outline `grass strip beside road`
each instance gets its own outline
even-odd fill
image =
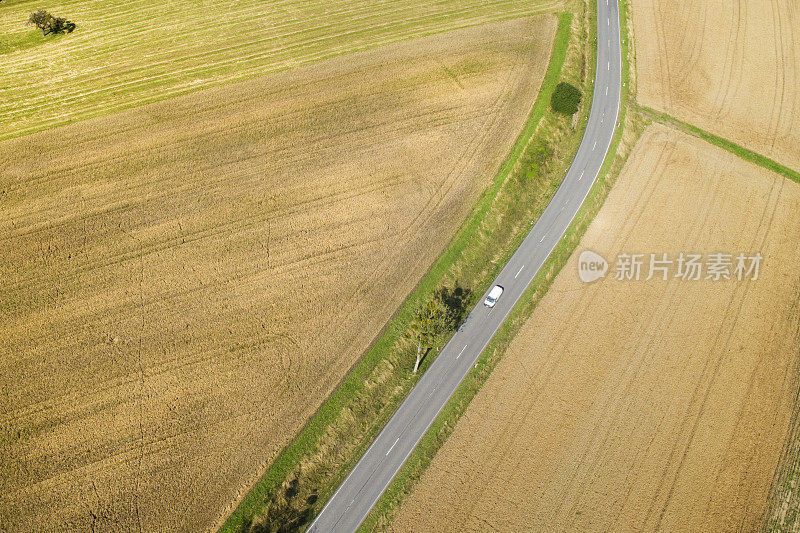
[[[800,183],[800,173],[769,158],[739,145],[733,142],[708,132],[665,113],[643,106],[638,106],[644,113],[658,122],[702,139],[711,144],[724,149],[747,161],[777,173],[793,181]]]
[[[419,305],[431,297],[447,278],[456,263],[466,257],[485,256],[490,248],[476,236],[487,223],[487,217],[499,201],[514,202],[514,195],[507,195],[509,179],[547,111],[551,95],[560,79],[571,33],[572,13],[560,14],[552,55],[538,97],[508,157],[475,207],[446,249],[388,324],[371,348],[289,444],[277,456],[260,480],[243,499],[221,528],[225,533],[245,530],[274,504],[273,499],[291,480],[296,479],[301,495],[312,499],[310,513],[303,519],[304,524],[319,511],[361,456],[432,361],[431,356],[424,361],[420,372],[414,376],[398,353],[398,348]],[[500,225],[516,244],[493,261],[494,266],[487,268],[483,265],[469,276],[459,278],[473,293],[473,300],[481,294],[527,233],[527,225],[513,217],[504,217]],[[389,375],[377,380],[385,367]]]
[[[475,396],[480,390],[518,332],[531,315],[575,250],[588,227],[602,206],[636,142],[644,130],[645,122],[632,103],[632,94],[628,31],[628,0],[620,0],[620,20],[622,44],[622,85],[619,121],[607,157],[589,194],[567,230],[503,324],[479,357],[477,363],[461,384],[360,527],[359,531],[372,531],[385,529],[405,497],[412,492],[415,484],[449,436]],[[596,7],[593,2],[590,14],[592,37],[596,44]],[[596,66],[592,61],[592,77]]]

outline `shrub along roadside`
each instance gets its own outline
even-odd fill
[[[558,84],[551,98],[551,106],[554,111],[562,114],[570,116],[574,114],[579,110],[582,97],[581,91],[574,85],[564,82]]]
[[[568,156],[563,150],[546,142],[537,144],[540,153],[530,153],[531,139],[547,109],[550,97],[559,79],[569,43],[572,14],[566,13],[560,16],[553,53],[538,98],[524,127],[507,160],[443,254],[434,264],[419,286],[409,297],[374,345],[286,448],[278,455],[261,480],[245,498],[223,526],[221,531],[264,530],[274,523],[271,508],[287,516],[298,516],[289,529],[301,529],[322,507],[422,374],[411,374],[416,346],[409,342],[407,333],[416,310],[442,288],[462,286],[471,293],[467,308],[474,304],[475,294],[480,295],[519,244],[529,228],[528,223],[543,210],[563,177],[563,171],[558,179],[542,152],[559,161]],[[535,172],[525,179],[524,162],[536,157],[540,164]],[[303,508],[288,512],[281,501],[286,499],[291,492],[290,500]],[[550,125],[551,129],[565,132],[570,129],[568,120],[562,119],[558,125]],[[432,343],[440,347],[450,337],[447,331]],[[421,361],[420,370],[425,371],[433,357]],[[548,180],[536,178],[541,174],[550,176]]]

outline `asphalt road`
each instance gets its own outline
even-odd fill
[[[506,290],[492,310],[479,303],[432,364],[312,524],[308,531],[318,533],[355,531],[449,399],[534,277],[566,230],[585,199],[598,174],[611,143],[619,113],[621,82],[621,52],[618,5],[616,0],[598,0],[598,22],[597,65],[593,101],[587,127],[575,158],[563,182],[550,203],[516,252],[494,281]]]

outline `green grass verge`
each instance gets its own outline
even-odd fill
[[[800,475],[800,390],[798,390],[794,399],[789,432],[784,448],[775,471],[768,501],[768,507],[763,517],[761,531],[778,533],[796,531],[800,517],[800,491],[798,491],[798,479]]]
[[[708,132],[665,113],[647,107],[641,106],[639,108],[647,115],[659,122],[685,132],[726,150],[747,161],[777,173],[800,184],[800,173],[773,160],[728,140]]]
[[[620,0],[623,63],[620,114],[618,124],[624,124],[633,136],[626,149],[618,154],[623,138],[624,128],[618,127],[599,175],[586,200],[562,238],[501,327],[479,357],[477,362],[427,432],[360,527],[358,531],[371,531],[383,529],[388,524],[406,496],[411,493],[415,484],[454,429],[456,424],[505,352],[516,334],[528,319],[576,248],[589,225],[599,211],[626,161],[631,148],[643,131],[644,123],[637,115],[627,123],[631,94],[628,28],[628,0]],[[591,17],[591,34],[596,45],[596,7],[592,4]],[[592,76],[596,67],[592,64]]]
[[[448,275],[457,261],[481,255],[475,251],[476,235],[487,222],[487,216],[502,192],[507,192],[504,187],[547,110],[551,94],[559,80],[570,36],[571,12],[560,15],[552,54],[538,97],[527,120],[508,157],[475,207],[441,256],[437,260],[415,290],[410,295],[371,348],[289,444],[281,451],[261,479],[245,497],[221,528],[223,532],[241,531],[253,517],[263,510],[269,499],[303,463],[320,452],[320,440],[339,423],[344,414],[357,413],[350,426],[365,427],[359,436],[359,443],[345,453],[345,457],[333,465],[331,474],[312,490],[318,497],[313,509],[318,512],[327,500],[431,362],[431,358],[425,359],[418,376],[410,376],[409,369],[394,367],[395,377],[383,385],[394,390],[390,400],[377,414],[367,410],[365,414],[358,414],[353,405],[363,408],[370,396],[367,384],[380,365],[396,356],[398,343],[406,331],[418,305],[430,297]],[[461,276],[480,278],[482,283],[489,283],[500,266],[506,262],[524,236],[525,231],[517,231],[521,236],[515,240],[516,244],[493,261],[494,265],[487,268],[483,265],[469,275],[462,269]],[[473,286],[473,293],[482,293],[482,288]]]

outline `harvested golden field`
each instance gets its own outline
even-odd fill
[[[800,186],[699,140],[655,124],[647,129],[631,155],[614,189],[571,259],[516,338],[400,510],[392,528],[397,531],[447,530],[454,531],[723,531],[759,529],[771,483],[788,430],[798,382],[800,306]],[[724,253],[763,254],[759,277],[713,281],[703,272],[699,281],[676,279],[677,265],[647,282],[650,252],[676,259],[682,253]],[[577,256],[584,249],[595,250],[612,263],[607,277],[588,285],[578,280]],[[617,256],[622,253],[648,253],[641,280],[615,280]]]
[[[638,86],[637,100],[643,105],[665,112],[793,168],[800,169],[800,2],[793,0],[765,0],[757,2],[722,0],[632,0]]]
[[[104,114],[207,87],[290,68],[389,43],[444,31],[555,10],[564,0],[237,0],[233,1],[213,0],[62,0],[50,5],[33,0],[4,0],[0,20],[0,139],[42,130],[58,124]],[[31,12],[43,7],[78,24],[74,34],[44,38],[37,29],[24,25]]]
[[[486,25],[401,43],[186,96],[0,143],[0,384],[0,530],[204,530],[217,524],[363,353],[442,249],[498,168],[525,121],[547,66],[557,21],[551,15]]]

